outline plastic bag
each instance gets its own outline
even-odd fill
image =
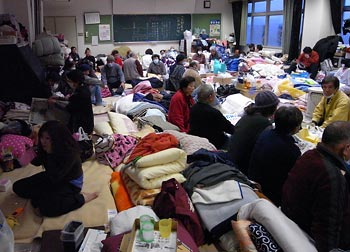
[[[14,252],[14,237],[13,233],[11,229],[7,223],[6,219],[3,214],[1,210],[0,211],[0,251],[3,252]]]

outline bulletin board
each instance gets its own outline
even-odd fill
[[[113,39],[112,15],[100,15],[100,24],[88,24],[84,24],[84,38],[85,44],[92,44],[92,37],[94,36],[98,36],[98,42],[99,44],[108,43],[112,43]],[[99,31],[99,29],[100,25],[109,25],[110,30],[110,34],[109,35],[110,39],[108,40],[100,40]]]
[[[192,14],[192,33],[195,34],[195,29],[199,29],[200,32],[203,29],[205,29],[210,38],[220,38],[221,36],[221,24],[222,26],[221,18],[221,14]],[[216,35],[210,35],[210,28],[215,28],[214,34]]]

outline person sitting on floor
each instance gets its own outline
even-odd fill
[[[309,47],[305,47],[302,52],[299,56],[295,63],[294,61],[289,68],[284,71],[288,73],[290,73],[289,74],[297,69],[297,67],[302,70],[305,70],[310,73],[310,77],[311,79],[315,79],[318,71],[319,63],[319,54],[315,51],[313,50]]]
[[[176,64],[171,66],[170,68],[168,84],[169,84],[167,89],[171,91],[175,91],[179,90],[179,83],[182,78],[185,71],[186,70],[184,66],[187,62],[186,56],[183,54],[178,54],[176,57]]]
[[[113,55],[108,55],[107,58],[107,63],[101,70],[101,79],[103,84],[108,86],[109,89],[113,97],[114,94],[120,95],[123,93],[125,86],[125,79],[124,74],[121,68],[118,64],[115,63],[115,59]]]
[[[117,50],[113,50],[111,53],[112,57],[113,55],[115,60],[114,62],[120,66],[122,69],[123,65],[123,60],[119,54],[119,51]]]
[[[248,177],[261,185],[263,193],[277,206],[281,205],[282,188],[285,181],[287,179],[288,173],[294,165],[297,159],[301,154],[299,147],[295,143],[295,139],[291,136],[300,130],[303,117],[302,113],[297,107],[291,106],[284,106],[277,109],[274,115],[275,129],[270,129],[262,132],[256,143],[253,151],[251,155],[250,164],[248,172]]]
[[[190,108],[194,105],[194,101],[191,95],[194,89],[195,81],[196,80],[192,77],[189,76],[182,79],[181,80],[179,85],[180,89],[175,93],[171,99],[168,114],[168,118],[169,122],[179,127],[181,132],[188,132],[190,128],[189,122],[190,116]]]
[[[152,61],[149,66],[147,72],[148,73],[159,75],[161,76],[166,75],[166,69],[164,63],[160,60],[160,56],[157,54],[153,54],[152,57]]]
[[[91,101],[91,95],[89,89],[83,84],[85,79],[83,73],[79,70],[73,70],[67,74],[67,82],[73,90],[73,94],[69,97],[68,101],[69,101],[68,105],[63,108],[60,104],[56,103],[55,97],[51,97],[48,101],[49,105],[54,105],[59,108],[65,109],[69,112],[70,116],[68,124],[68,129],[73,133],[77,132],[81,126],[87,134],[92,134],[94,126],[94,121],[92,108]]]
[[[138,59],[136,54],[134,52],[130,52],[129,55],[129,57],[124,61],[123,70],[126,82],[130,82],[131,80],[138,79],[141,77],[143,77],[143,73],[142,66]]]
[[[90,66],[92,66],[92,68],[95,72],[96,68],[96,61],[95,57],[91,55],[91,50],[88,48],[86,48],[85,51],[85,58],[82,59],[83,62],[85,62],[85,61],[89,63]]]
[[[183,77],[190,76],[194,78],[195,80],[195,88],[197,88],[203,83],[198,71],[200,70],[200,67],[199,62],[195,61],[193,61],[189,64],[189,68],[184,71]]]
[[[210,50],[209,60],[209,64],[212,60],[213,62],[216,58],[216,60],[220,60],[221,58],[221,56],[217,51],[215,46],[211,46],[209,50]]]
[[[143,55],[142,60],[142,68],[145,70],[147,70],[152,61],[153,50],[149,48],[145,51],[145,55]]]
[[[341,69],[340,67],[334,75],[334,76],[338,78],[340,82],[340,90],[346,94],[349,95],[350,93],[350,59],[342,59],[341,64]]]
[[[71,132],[61,123],[57,121],[47,121],[39,130],[38,156],[31,162],[35,165],[43,165],[45,171],[36,174],[29,177],[18,180],[13,185],[13,191],[19,196],[25,198],[30,199],[32,204],[35,209],[39,210],[39,214],[50,217],[54,217],[62,215],[79,208],[88,202],[98,197],[97,193],[81,193],[83,182],[83,175],[82,164],[80,158],[80,152],[77,143],[73,138]]]
[[[89,88],[91,95],[91,103],[97,106],[104,106],[105,104],[102,100],[101,87],[104,84],[96,77],[97,78],[89,76],[91,69],[91,67],[90,66],[86,64],[83,64],[78,68],[83,72],[84,76],[84,84]]]
[[[255,52],[256,48],[255,49],[255,44],[254,43],[250,43],[248,46],[250,52]]]
[[[255,144],[261,132],[267,128],[272,126],[270,119],[274,114],[276,110],[279,100],[277,96],[273,92],[269,91],[262,91],[257,94],[255,98],[255,103],[248,105],[245,109],[245,115],[239,120],[235,126],[235,133],[231,136],[228,153],[231,157],[233,161],[242,172],[247,175],[251,154],[253,150]]]
[[[80,61],[80,57],[77,51],[76,47],[72,46],[71,48],[71,52],[69,53],[69,57],[76,63],[78,63]]]
[[[215,93],[213,89],[210,85],[204,84],[198,88],[197,100],[198,99],[197,103],[190,109],[190,127],[189,134],[194,135],[201,137],[207,138],[217,149],[227,149],[229,137],[224,133],[233,134],[234,132],[234,126],[225,118],[221,112],[212,106],[215,100]]]
[[[200,64],[204,64],[206,63],[206,59],[204,53],[203,55],[202,47],[198,46],[196,50],[196,52],[193,56],[192,59],[193,61],[197,61]]]
[[[324,78],[321,85],[323,92],[323,96],[313,112],[312,122],[316,125],[325,128],[329,124],[334,121],[349,121],[350,117],[350,101],[347,95],[343,93],[343,92],[339,90],[339,79],[333,76],[329,76]]]
[[[282,211],[302,229],[314,240],[318,252],[328,252],[334,249],[338,248],[349,251],[350,247],[350,195],[349,191],[350,183],[350,175],[347,170],[345,161],[350,160],[350,122],[337,121],[329,124],[325,129],[321,141],[315,149],[308,151],[301,156],[289,173],[286,181],[283,187],[282,200]]]

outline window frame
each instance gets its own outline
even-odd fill
[[[255,17],[265,17],[265,21],[264,36],[262,45],[265,47],[281,49],[283,46],[283,32],[281,35],[281,46],[271,46],[266,43],[268,43],[269,33],[269,28],[270,16],[281,16],[284,18],[283,12],[283,8],[279,11],[270,11],[271,3],[272,0],[248,0],[247,4],[252,4],[251,13],[248,12],[248,7],[247,10],[247,18],[251,17],[250,38],[248,38],[248,28],[246,31],[247,38],[246,40],[251,42],[248,43],[252,43],[253,31]],[[255,4],[253,4],[257,2],[266,2],[266,11],[264,12],[255,12]]]

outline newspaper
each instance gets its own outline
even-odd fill
[[[56,101],[57,105],[49,105],[48,103],[48,99],[42,98],[32,98],[31,108],[30,110],[29,119],[29,123],[34,124],[40,124],[50,120],[56,120],[60,121],[65,124],[68,124],[69,119],[70,115],[69,112],[64,109],[64,108],[68,103],[68,101],[60,101],[58,100]]]

